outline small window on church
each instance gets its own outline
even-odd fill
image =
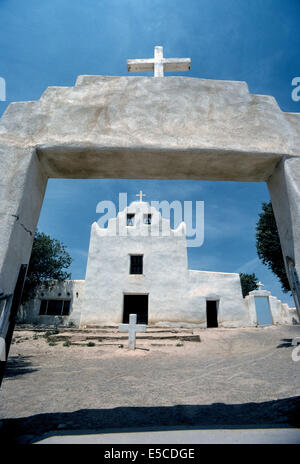
[[[134,214],[127,214],[127,221],[126,225],[129,226],[133,226],[134,224]]]
[[[143,274],[143,255],[131,255],[130,258],[130,274]]]
[[[71,300],[48,300],[45,299],[41,300],[40,310],[39,314],[42,315],[69,315],[70,313],[70,306]]]
[[[152,221],[152,215],[150,214],[145,214],[144,217],[144,224],[150,225]]]

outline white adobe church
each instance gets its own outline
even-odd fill
[[[281,302],[265,290],[256,290],[243,299],[239,274],[193,270],[188,269],[186,227],[184,221],[175,229],[171,229],[169,220],[163,218],[160,212],[140,197],[140,201],[133,202],[115,217],[110,219],[106,228],[101,228],[95,221],[92,225],[88,258],[85,280],[56,283],[49,289],[39,288],[36,298],[20,309],[19,322],[26,323],[53,324],[53,323],[72,324],[82,327],[86,325],[117,326],[123,322],[128,323],[129,314],[137,314],[137,322],[152,325],[172,326],[223,327],[242,327],[260,324],[259,305],[254,304],[257,298],[266,300],[271,324],[285,323],[290,324],[298,322],[296,310]]]

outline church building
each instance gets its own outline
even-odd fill
[[[185,327],[190,326],[205,327],[240,327],[257,325],[259,319],[255,307],[255,292],[244,300],[239,274],[233,273],[200,271],[188,269],[186,226],[183,221],[175,230],[170,227],[170,221],[162,217],[161,213],[146,201],[134,201],[115,217],[108,220],[107,228],[101,228],[96,221],[92,225],[85,281],[68,281],[55,284],[49,288],[39,288],[35,299],[30,301],[20,310],[19,322],[44,324],[59,323],[80,326],[116,326],[129,320],[129,314],[136,314],[138,323],[153,325]],[[271,323],[292,323],[297,320],[296,310],[290,308],[265,291],[257,292],[257,297],[267,297]]]

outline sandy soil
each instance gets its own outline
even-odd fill
[[[117,428],[168,426],[218,426],[300,424],[300,362],[294,362],[291,357],[293,338],[300,336],[300,326],[274,326],[262,328],[232,329],[194,329],[194,334],[200,334],[201,343],[186,342],[170,345],[160,340],[138,340],[136,351],[130,351],[117,345],[75,346],[64,346],[62,341],[51,347],[44,337],[31,331],[15,332],[5,378],[2,385],[0,414],[3,419],[2,435],[13,440],[22,435],[25,441],[55,429],[82,429],[93,430]]]

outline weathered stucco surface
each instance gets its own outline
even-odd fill
[[[300,155],[300,147],[297,141],[300,122],[300,117],[282,112],[272,96],[250,95],[246,82],[217,81],[180,77],[155,78],[134,77],[79,76],[75,87],[49,87],[38,102],[11,103],[1,120],[0,134],[3,141],[36,147],[39,158],[47,169],[49,177],[142,177],[170,178],[169,161],[173,163],[172,178],[195,178],[223,180],[267,180],[282,155]],[[116,160],[124,161],[116,166]]]
[[[71,321],[75,326],[80,324],[81,304],[84,293],[84,287],[85,281],[81,280],[72,280],[70,281],[61,282],[53,281],[50,287],[46,288],[42,285],[40,286],[34,299],[30,300],[21,307],[18,314],[18,323],[46,325],[58,324],[56,325],[64,324],[68,325]],[[71,300],[71,313],[67,316],[62,316],[40,315],[40,311],[41,301],[46,299],[47,300],[53,299],[58,300]]]
[[[282,244],[284,257],[289,256],[294,262],[300,275],[300,249],[299,225],[300,217],[300,115],[283,113],[272,96],[250,95],[246,83],[175,77],[156,78],[135,77],[79,76],[75,87],[49,87],[37,102],[11,103],[0,121],[0,150],[1,162],[0,185],[0,229],[1,237],[0,260],[0,291],[9,292],[13,290],[20,264],[28,262],[32,241],[32,234],[35,229],[48,177],[83,178],[120,178],[197,179],[249,181],[268,181]]]

